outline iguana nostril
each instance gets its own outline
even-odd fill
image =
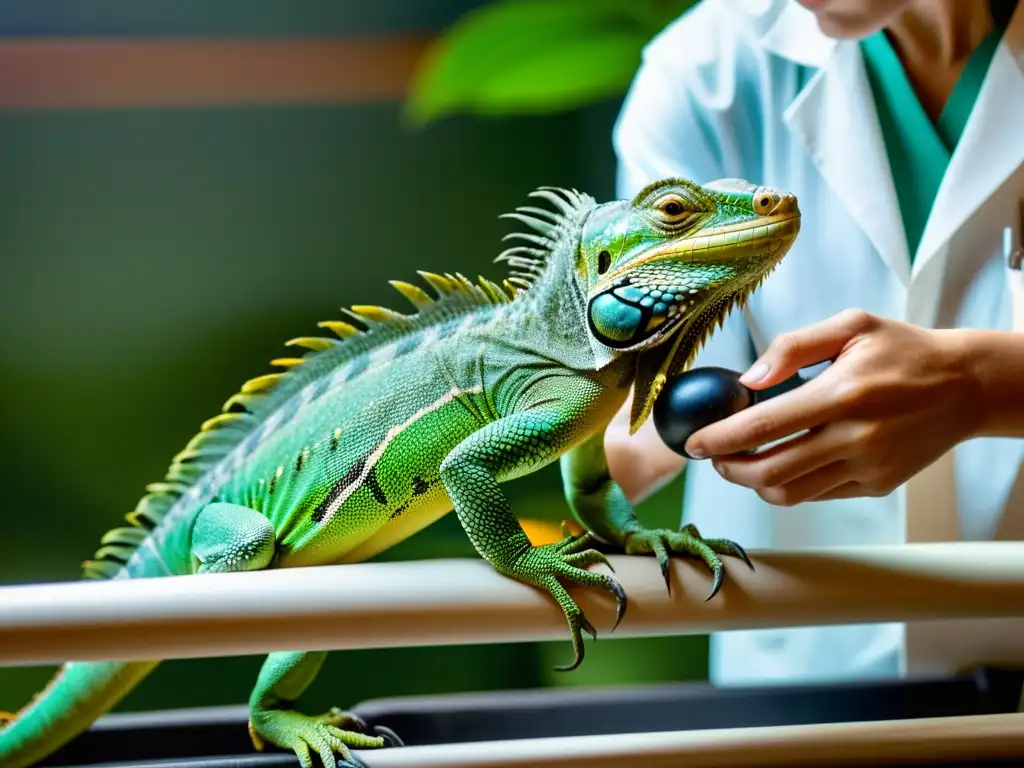
[[[791,194],[782,194],[779,198],[770,213],[773,215],[784,214],[799,214],[798,202],[796,196]]]

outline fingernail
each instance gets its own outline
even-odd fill
[[[686,454],[690,457],[694,459],[702,459],[706,458],[706,454],[701,448],[695,447],[684,446],[684,450]]]
[[[748,384],[754,383],[764,378],[768,373],[770,369],[769,365],[763,362],[757,362],[745,373],[740,378],[741,383]]]

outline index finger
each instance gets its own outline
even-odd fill
[[[764,445],[819,426],[835,417],[836,410],[827,385],[823,386],[819,378],[764,402],[759,403],[699,430],[690,436],[685,446],[686,452],[695,457],[719,456],[751,451]]]

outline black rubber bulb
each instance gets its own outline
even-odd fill
[[[690,370],[668,381],[654,404],[652,415],[658,434],[668,447],[679,454],[692,459],[685,451],[684,445],[691,435],[703,428],[755,404],[759,393],[748,388],[739,381],[740,372],[718,367],[704,367]]]

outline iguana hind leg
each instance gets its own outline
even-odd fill
[[[271,522],[257,511],[243,506],[224,503],[213,503],[208,505],[198,514],[192,531],[191,552],[197,573],[237,572],[264,569],[272,562],[276,549],[275,533]]]
[[[325,658],[326,653],[272,653],[266,659],[251,697],[249,730],[254,746],[261,750],[265,741],[285,749],[294,750],[303,768],[311,768],[310,748],[320,755],[327,768],[336,766],[335,751],[351,763],[350,747],[367,748],[384,746],[384,739],[356,732],[365,728],[365,722],[339,708],[314,718],[291,710],[291,704],[314,679]],[[257,511],[243,506],[214,502],[200,511],[193,528],[191,546],[192,556],[198,573],[213,573],[261,570],[271,565],[276,549],[275,533],[271,522]]]
[[[326,768],[336,766],[335,752],[346,762],[354,766],[354,760],[349,748],[380,748],[386,744],[382,736],[372,736],[353,730],[344,730],[342,726],[365,727],[360,719],[336,708],[321,716],[310,716],[294,711],[291,707],[317,675],[326,657],[326,652],[281,652],[268,655],[249,701],[250,713],[249,729],[255,748],[262,749],[264,740],[295,752],[302,768],[313,768],[311,750],[318,755]]]

